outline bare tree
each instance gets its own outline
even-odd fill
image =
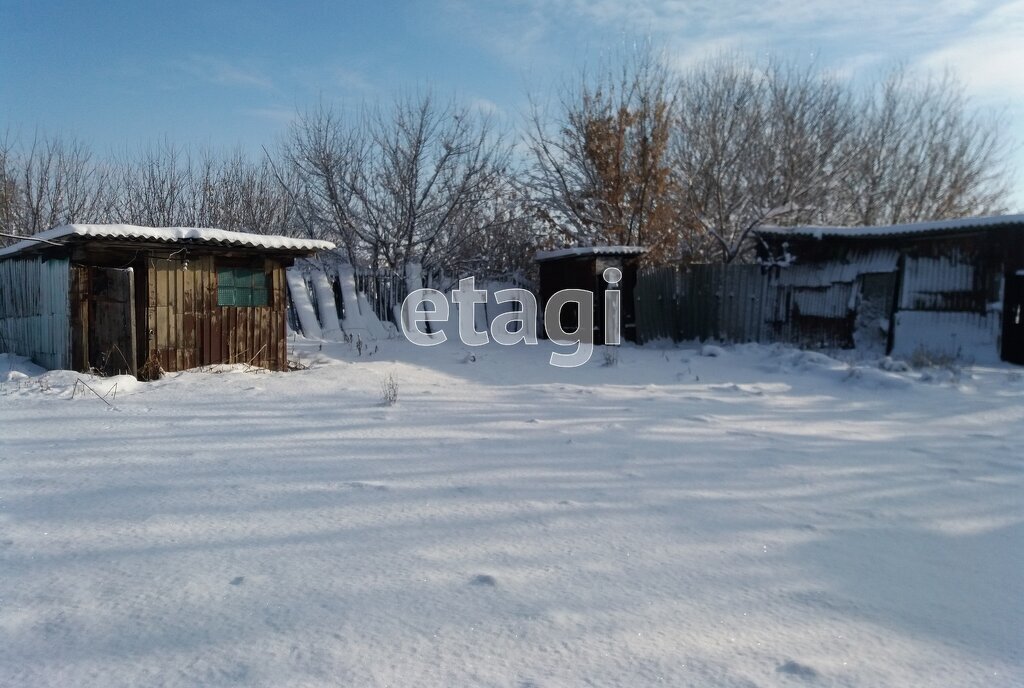
[[[13,145],[8,134],[6,132],[0,142],[0,248],[13,240],[21,234],[17,221],[18,187],[16,165],[13,153]]]
[[[675,253],[676,208],[673,197],[678,191],[677,178],[668,158],[669,142],[676,105],[675,89],[664,62],[646,47],[628,56],[621,66],[605,68],[595,79],[582,72],[577,83],[564,88],[554,120],[534,104],[528,125],[527,140],[533,163],[528,179],[536,212],[555,234],[559,243],[647,245],[652,258],[661,259]]]
[[[191,197],[193,172],[191,158],[185,149],[166,140],[159,144],[148,147],[131,158],[126,157],[120,162],[118,182],[118,202],[115,214],[117,221],[149,226],[162,227],[189,225],[193,206]]]
[[[442,262],[445,252],[459,245],[472,235],[491,230],[493,218],[480,211],[500,193],[509,153],[500,136],[496,134],[488,117],[448,103],[439,106],[429,94],[416,98],[408,97],[398,101],[388,114],[378,109],[373,118],[370,129],[373,145],[364,184],[357,188],[362,219],[373,238],[375,251],[391,268],[399,268],[412,259],[428,266]]]
[[[191,169],[188,198],[189,223],[196,226],[215,227],[236,231],[279,234],[293,232],[296,226],[295,209],[287,189],[275,178],[273,161],[265,159],[253,163],[239,150],[220,156],[205,150]]]
[[[1007,143],[1001,134],[1003,122],[987,113],[971,110],[963,88],[951,74],[915,80],[902,66],[870,89],[857,109],[860,115],[856,132],[849,142],[852,164],[840,187],[835,221],[852,224],[889,224],[1005,212],[1010,177],[1005,167]]]
[[[277,153],[254,162],[241,152],[190,151],[169,141],[101,159],[76,138],[36,135],[26,142],[5,134],[0,143],[0,242],[69,222],[120,222],[157,226],[211,226],[245,231],[297,234],[336,241],[354,265],[401,270],[411,261],[454,273],[470,269],[505,274],[527,270],[534,245],[647,245],[651,262],[746,260],[756,228],[764,223],[869,224],[908,222],[1004,212],[1010,194],[1004,121],[974,107],[952,75],[922,79],[900,68],[862,91],[817,69],[772,61],[760,64],[737,56],[718,57],[679,75],[667,67],[668,62],[646,46],[592,75],[583,69],[562,91],[555,111],[532,107],[524,135],[528,169],[512,170],[510,147],[488,116],[426,94],[402,97],[385,106],[365,107],[348,116],[323,104],[300,116]]]
[[[760,71],[734,57],[722,57],[700,65],[683,76],[673,151],[675,163],[685,178],[681,213],[685,252],[690,260],[702,262],[737,260],[748,250],[751,233],[760,223],[784,221],[797,222],[823,217],[829,211],[837,182],[848,170],[851,151],[847,147],[855,122],[851,99],[844,87],[813,70],[773,63]]]
[[[21,148],[7,136],[0,145],[0,217],[5,235],[31,235],[57,225],[85,221],[102,216],[109,211],[111,203],[110,168],[105,163],[95,161],[92,153],[86,145],[78,140],[36,134],[27,148]]]
[[[681,77],[678,125],[673,140],[674,161],[685,177],[680,229],[686,253],[692,261],[732,261],[750,256],[753,229],[762,224],[878,224],[919,221],[998,212],[1005,208],[1009,178],[1003,164],[1007,147],[999,121],[971,109],[961,86],[950,76],[913,83],[902,68],[862,94],[818,69],[770,62],[763,69],[733,55],[704,63]]]
[[[504,186],[509,149],[488,118],[450,103],[440,105],[430,94],[396,100],[391,106],[364,110],[355,121],[346,122],[333,110],[322,107],[300,118],[292,129],[284,151],[301,185],[293,194],[309,202],[308,215],[323,234],[341,241],[353,263],[401,269],[412,260],[428,266],[445,262],[445,253],[465,242],[467,237],[496,227],[481,210],[496,199]]]
[[[297,226],[297,204],[277,179],[270,160],[252,162],[240,151],[223,154],[204,150],[198,156],[168,141],[109,159],[97,159],[82,142],[57,136],[35,136],[28,146],[21,146],[7,135],[0,142],[0,230],[3,243],[62,224],[116,222],[156,226],[204,226],[262,233],[293,233]]]
[[[431,266],[451,275],[463,275],[468,274],[495,279],[509,279],[521,281],[533,270],[533,254],[538,238],[537,225],[530,211],[528,198],[512,174],[508,174],[495,181],[497,186],[487,201],[459,210],[458,218],[452,225],[457,230],[444,236],[443,251],[436,251]]]
[[[367,148],[361,120],[354,122],[343,120],[339,113],[321,103],[317,108],[302,114],[292,126],[283,147],[283,158],[287,164],[287,172],[278,173],[290,175],[290,182],[281,176],[280,183],[288,186],[290,194],[305,210],[303,215],[307,233],[313,238],[331,239],[341,245],[353,264],[359,263],[358,254],[371,241],[358,222],[358,210],[356,204],[356,189],[361,185]]]

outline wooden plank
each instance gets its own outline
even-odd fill
[[[206,365],[208,361],[210,320],[205,308],[206,273],[202,266],[197,264],[194,289],[197,344],[196,365]]]
[[[169,334],[171,327],[169,321],[170,313],[168,305],[165,305],[156,307],[155,350],[161,366],[165,370],[171,370],[171,363],[169,357],[170,350],[168,346],[169,338]]]
[[[138,377],[137,325],[136,318],[135,285],[135,277],[133,269],[126,271],[128,286],[127,292],[128,298],[128,311],[129,331],[127,334],[127,339],[130,352],[127,352],[132,376]]]
[[[251,308],[235,308],[236,318],[236,330],[238,334],[238,349],[236,355],[236,363],[242,363],[246,362],[250,355],[249,350],[249,329],[251,326]]]
[[[155,283],[156,293],[156,307],[167,307],[169,304],[168,300],[169,296],[167,261],[162,259],[154,259],[154,266],[156,277]]]
[[[224,328],[223,335],[225,347],[225,351],[224,362],[229,364],[234,363],[237,349],[237,332],[235,307],[223,307],[224,319],[223,324]]]
[[[89,278],[88,270],[81,266],[74,266],[73,271],[74,307],[72,344],[73,356],[73,363],[75,370],[84,371],[88,370],[89,352],[89,339],[88,335],[89,307],[88,296]]]
[[[267,368],[274,370],[278,369],[276,354],[277,356],[277,345],[276,324],[279,312],[276,308],[269,308],[267,313],[263,331],[266,347],[265,359],[268,363]]]
[[[274,370],[281,370],[280,359],[280,344],[277,326],[283,314],[282,305],[284,301],[279,293],[282,271],[276,261],[267,261],[270,276],[271,286],[270,290],[271,308],[267,325],[268,343],[268,359],[270,363],[268,367]]]
[[[146,288],[147,294],[146,309],[145,358],[147,363],[157,350],[155,332],[156,334],[156,308],[157,298],[156,294],[157,290],[156,285],[157,280],[155,262],[152,258],[147,261],[147,281]]]
[[[188,345],[184,335],[184,293],[184,272],[181,268],[181,262],[175,260],[171,266],[171,285],[173,292],[171,297],[174,326],[173,336],[174,358],[176,371],[185,369],[184,350]]]
[[[252,325],[256,309],[252,308],[239,308],[238,312],[242,321],[242,327],[240,328],[241,340],[240,348],[241,350],[241,357],[239,362],[244,363],[250,359],[253,353],[251,349],[252,345]]]
[[[183,338],[184,345],[179,348],[182,353],[183,368],[187,369],[196,367],[196,362],[197,352],[195,344],[197,340],[196,325],[197,320],[195,312],[186,312],[181,314]]]
[[[214,308],[210,314],[211,326],[211,340],[209,364],[217,364],[222,363],[224,359],[223,348],[223,330],[222,325],[223,309],[218,308]]]
[[[251,338],[250,351],[246,359],[253,362],[252,365],[262,365],[263,359],[265,355],[265,351],[261,352],[262,345],[264,340],[264,335],[263,325],[265,317],[266,307],[255,308],[252,315],[250,328]]]

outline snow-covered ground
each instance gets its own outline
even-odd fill
[[[1008,367],[918,371],[841,361],[779,347],[622,349],[617,366],[604,366],[600,353],[583,369],[557,369],[546,364],[550,346],[466,350],[452,344],[423,350],[395,341],[361,353],[343,344],[297,343],[310,370],[283,374],[227,369],[173,375],[152,384],[41,371],[10,355],[0,359],[0,686],[626,686],[1024,686],[1024,369]],[[381,405],[381,382],[390,374],[398,384],[398,404]]]

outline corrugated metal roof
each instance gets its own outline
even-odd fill
[[[6,257],[23,251],[48,246],[47,242],[59,243],[76,237],[117,239],[137,241],[153,241],[165,243],[176,243],[185,242],[195,244],[260,248],[273,250],[309,252],[334,249],[335,245],[331,242],[271,235],[263,235],[210,228],[172,227],[158,228],[119,224],[73,224],[58,227],[39,233],[27,239],[0,250],[0,257]]]
[[[567,257],[598,256],[633,255],[640,255],[647,251],[646,247],[632,246],[597,246],[593,247],[577,247],[543,251],[536,251],[535,260],[539,262]]]
[[[799,226],[795,227],[761,226],[756,230],[758,234],[777,237],[826,238],[876,238],[955,233],[970,230],[1016,227],[1024,231],[1024,215],[1000,215],[1002,216],[975,217],[883,226],[840,227],[836,226]]]

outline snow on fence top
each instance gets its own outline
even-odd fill
[[[807,237],[821,239],[826,237],[873,238],[907,236],[949,233],[977,229],[989,229],[1016,225],[1024,230],[1024,215],[1003,215],[1001,216],[975,217],[883,226],[856,226],[852,227],[830,226],[807,226],[785,227],[764,225],[755,230],[760,234],[781,237]]]
[[[535,256],[536,261],[543,261],[566,257],[597,256],[622,255],[639,255],[647,251],[646,247],[632,246],[598,246],[594,247],[579,247],[542,251],[536,251]]]
[[[76,237],[121,239],[170,243],[185,242],[223,246],[238,246],[289,251],[317,251],[334,249],[335,245],[331,242],[271,235],[264,235],[211,228],[173,227],[158,228],[119,224],[71,224],[57,227],[40,233],[0,250],[0,257],[12,255],[28,249],[46,246],[48,242],[60,243],[64,239]]]

